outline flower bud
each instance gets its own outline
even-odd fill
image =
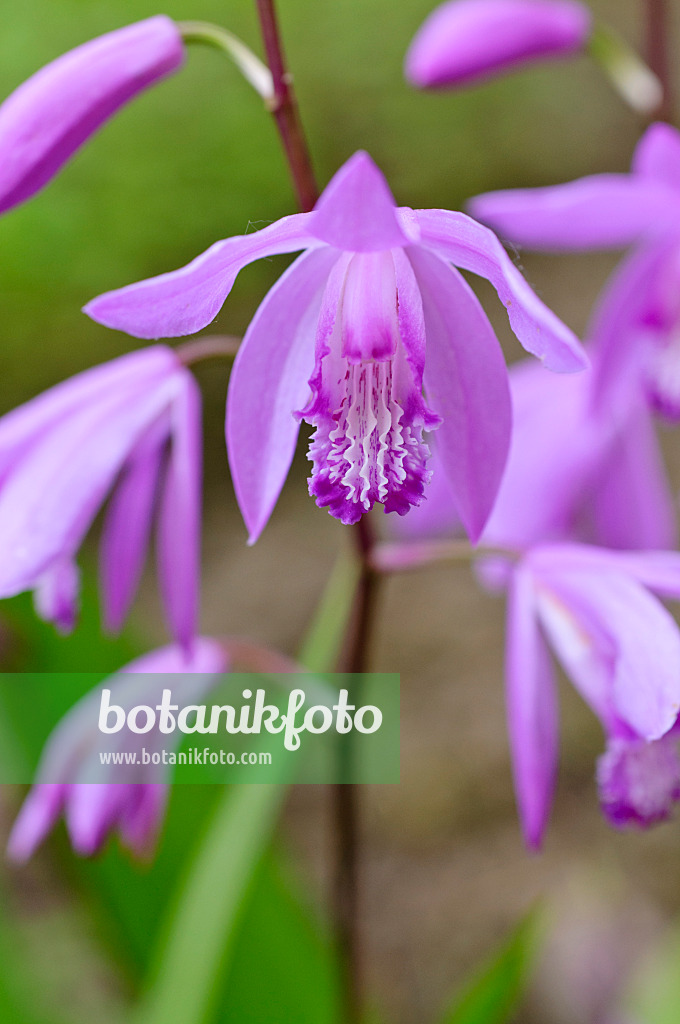
[[[184,47],[178,27],[166,16],[160,15],[117,30],[83,44],[44,67],[19,87],[0,107],[0,214],[29,198],[47,184],[85,141],[124,105],[145,89],[179,68],[184,59]]]

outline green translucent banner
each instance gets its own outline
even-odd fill
[[[222,675],[121,673],[104,679],[92,673],[70,674],[0,674],[0,783],[87,783],[139,784],[172,782],[182,784],[265,783],[273,781],[316,783],[399,783],[399,675],[389,674],[226,674]]]

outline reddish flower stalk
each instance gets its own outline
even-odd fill
[[[274,96],[271,108],[282,141],[300,208],[303,212],[309,212],[313,207],[319,195],[291,78],[286,68],[273,0],[256,0],[267,60],[273,77]]]
[[[332,787],[332,810],[334,822],[334,878],[332,906],[341,972],[341,997],[340,1018],[345,1024],[357,1024],[361,1016],[361,979],[358,916],[359,892],[359,833],[358,790],[355,784],[338,784]],[[256,0],[267,60],[274,80],[274,99],[271,110],[282,142],[300,209],[306,213],[315,206],[319,193],[290,75],[286,68],[273,0]],[[363,516],[352,530],[362,568],[357,590],[353,624],[347,638],[346,663],[348,671],[357,673],[365,670],[377,595],[377,576],[369,563],[374,540],[367,516]]]
[[[657,120],[672,122],[674,105],[669,56],[670,6],[667,0],[646,0],[647,61],[651,69],[657,76],[663,86],[663,97],[661,105],[655,116]]]

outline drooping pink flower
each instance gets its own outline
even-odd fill
[[[673,750],[670,733],[680,712],[680,632],[673,618],[649,592],[680,599],[680,554],[665,552],[619,552],[568,544],[539,546],[527,552],[512,568],[509,579],[507,638],[507,691],[509,730],[516,792],[526,844],[536,849],[541,843],[552,801],[557,759],[557,710],[555,686],[546,638],[570,679],[603,724],[608,748],[599,765],[598,776],[603,807],[612,823],[647,825],[666,817],[680,792],[680,764]]]
[[[26,200],[47,184],[83,143],[104,123],[135,96],[179,68],[184,60],[184,45],[177,25],[168,17],[157,16],[110,33],[79,46],[43,68],[24,83],[0,106],[0,214]]]
[[[504,191],[479,196],[469,204],[475,216],[492,225],[513,243],[550,251],[634,247],[615,273],[603,296],[589,334],[598,354],[594,386],[598,403],[611,407],[627,405],[635,393],[644,393],[652,408],[671,421],[680,421],[680,304],[677,283],[680,266],[680,133],[668,124],[654,124],[647,130],[636,149],[630,174],[600,174],[555,187]]]
[[[122,843],[138,856],[148,855],[153,850],[164,816],[168,793],[168,768],[162,764],[102,765],[99,755],[103,737],[97,728],[101,690],[97,688],[79,701],[58,724],[46,744],[35,783],[21,809],[8,841],[8,856],[17,863],[30,859],[63,812],[74,851],[89,857],[101,848],[111,832],[118,830]],[[140,704],[154,707],[165,685],[181,694],[187,704],[203,698],[216,683],[216,677],[227,670],[227,654],[217,641],[200,636],[194,642],[190,656],[179,646],[169,646],[134,660],[106,683],[111,690],[111,701],[127,711]],[[139,740],[137,754],[150,743],[148,735],[135,736],[126,729],[115,737],[124,747],[123,753],[133,754],[132,740]],[[160,735],[167,749],[180,734]]]
[[[252,542],[259,536],[277,500],[292,459],[301,417],[313,426],[311,494],[346,524],[354,522],[377,502],[402,515],[419,502],[428,475],[422,429],[437,427],[442,462],[456,497],[460,516],[472,538],[478,538],[493,504],[506,457],[510,430],[510,407],[506,370],[499,344],[475,296],[451,263],[490,279],[507,309],[512,327],[523,345],[555,371],[581,370],[587,361],[574,336],[534,295],[492,233],[459,212],[397,209],[384,178],[366,153],[356,153],[333,178],[312,213],[290,216],[254,234],[220,241],[183,269],[100,296],[85,308],[94,320],[140,337],[172,336],[197,332],[215,318],[243,265],[271,254],[306,249],[268,294],[248,329],[232,371],[227,408],[227,444],[236,493]]]
[[[145,558],[152,521],[157,511],[157,553],[161,593],[172,634],[181,645],[189,646],[196,630],[200,532],[201,450],[200,393],[193,377],[170,348],[160,345],[132,353],[77,375],[0,418],[0,597],[34,589],[38,613],[67,631],[76,618],[78,579],[75,558],[84,536],[111,490],[101,542],[101,585],[106,626],[119,629],[133,600]]]
[[[571,56],[584,48],[591,31],[591,15],[587,6],[574,0],[449,0],[432,12],[417,33],[408,51],[405,66],[406,77],[412,84],[424,88],[452,87],[482,80],[539,60]]]

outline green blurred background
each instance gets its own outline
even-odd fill
[[[520,1019],[533,1024],[577,1024],[590,1020],[582,1000],[602,975],[620,980],[679,907],[680,830],[675,823],[642,835],[616,835],[606,827],[597,810],[592,768],[602,745],[597,726],[565,686],[561,783],[545,854],[531,859],[521,846],[511,788],[502,696],[503,606],[477,591],[465,571],[433,570],[388,585],[372,667],[401,673],[403,730],[402,784],[365,790],[364,934],[368,981],[380,1018],[407,1024],[431,1020],[466,974],[539,897],[552,906],[555,929]],[[92,323],[78,311],[93,295],[186,263],[218,238],[256,228],[292,211],[294,202],[274,128],[257,97],[219,53],[195,47],[183,71],[140,98],[103,130],[44,192],[0,221],[1,410],[9,409],[69,374],[127,351],[136,342]],[[320,182],[324,184],[351,152],[365,147],[384,170],[400,204],[460,208],[469,196],[489,188],[545,184],[603,170],[625,170],[643,123],[625,108],[586,58],[531,70],[460,94],[418,95],[401,80],[402,55],[432,0],[280,0],[281,25]],[[0,869],[5,893],[0,929],[0,1019],[21,1023],[15,1001],[34,1003],[30,1024],[55,1019],[74,1024],[126,1020],[155,944],[162,916],[217,793],[176,792],[156,865],[134,866],[113,847],[93,865],[75,861],[61,832],[28,869]],[[222,423],[228,372],[217,362],[198,368],[206,404],[206,499],[204,631],[247,635],[291,654],[297,650],[336,555],[346,541],[342,528],[306,498],[304,453],[301,449],[282,500],[258,546],[248,550],[228,478]],[[223,974],[213,1020],[268,1024],[330,1020],[333,984],[323,907],[332,837],[323,789],[299,786],[288,804],[277,852],[266,856],[249,897],[232,959]],[[72,640],[60,639],[35,623],[28,599],[7,603],[1,643],[5,668],[112,670],[137,652],[166,641],[152,577],[145,581],[132,626],[119,642],[99,638],[93,550],[86,550],[84,619]],[[149,0],[5,0],[0,27],[0,98],[42,65],[88,38],[160,12]],[[614,257],[527,257],[521,263],[538,292],[580,333]],[[245,269],[213,330],[242,334],[260,299],[286,263],[278,258]],[[254,7],[246,0],[170,0],[163,14],[222,23],[260,51]],[[629,0],[603,0],[590,6],[635,43],[641,40],[639,5]],[[511,360],[519,354],[497,305],[483,287],[481,293]],[[18,794],[5,793],[0,814],[6,830],[17,807]],[[672,3],[676,47],[680,45],[680,4]],[[675,438],[667,449],[679,480]]]

